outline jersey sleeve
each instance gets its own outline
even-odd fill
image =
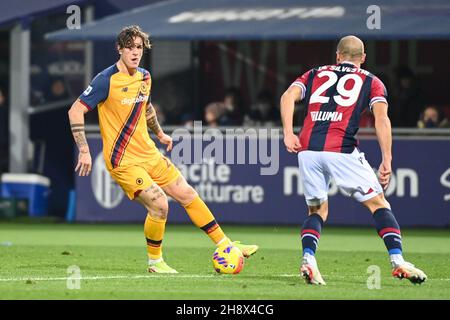
[[[370,110],[372,110],[372,107],[374,103],[379,102],[383,102],[387,104],[388,104],[387,99],[387,92],[386,88],[383,83],[379,78],[375,77],[374,76],[371,86],[370,94],[369,99],[370,97],[369,106]]]
[[[151,93],[152,79],[149,71],[145,69],[140,69],[143,73],[143,81],[148,84],[149,88],[148,89],[148,98],[146,103],[146,107],[148,107],[151,103]]]
[[[312,70],[309,70],[301,76],[296,79],[291,85],[292,86],[297,86],[301,88],[302,90],[301,98],[302,100],[305,96],[306,92],[306,88],[309,76]]]
[[[109,78],[102,74],[98,74],[92,81],[86,89],[79,97],[80,102],[90,110],[92,110],[97,107],[97,105],[103,101],[108,97],[109,91]]]

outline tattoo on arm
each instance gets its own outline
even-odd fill
[[[88,145],[86,140],[84,124],[80,123],[75,123],[77,124],[71,124],[71,128],[74,139],[81,153],[81,148]]]
[[[152,130],[155,135],[158,135],[162,130],[157,119],[156,113],[154,108],[151,103],[147,106],[146,114],[147,126]]]

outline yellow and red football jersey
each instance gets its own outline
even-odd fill
[[[99,122],[103,144],[103,154],[107,168],[111,170],[120,166],[127,166],[143,162],[150,163],[160,160],[159,152],[148,133],[145,115],[150,96],[151,82],[150,72],[140,67],[132,76],[119,71],[115,64],[97,75],[86,90],[79,97],[80,102],[91,110],[98,107]]]

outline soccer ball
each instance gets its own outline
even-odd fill
[[[233,246],[228,246],[226,247],[217,248],[214,253],[212,259],[213,264],[214,268],[217,273],[228,274],[237,274],[242,271],[244,263],[244,258],[242,252],[237,247]]]

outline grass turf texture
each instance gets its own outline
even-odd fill
[[[298,274],[301,248],[298,228],[278,227],[264,227],[222,226],[228,235],[234,240],[257,244],[261,247],[256,255],[246,260],[243,271],[237,275],[218,275],[213,271],[211,259],[214,248],[207,237],[193,226],[168,225],[163,243],[165,260],[180,273],[176,275],[156,275],[146,273],[146,251],[142,225],[128,225],[0,224],[0,299],[227,299],[267,299],[271,300],[286,299],[450,299],[450,230],[403,230],[405,258],[425,270],[429,278],[423,285],[412,285],[409,281],[394,279],[390,274],[390,267],[383,243],[372,229],[324,228],[317,255],[321,272],[328,285],[324,287],[307,286]],[[80,290],[67,290],[67,268],[73,264],[80,268],[82,277]],[[381,268],[381,290],[367,288],[368,268],[372,264]]]

